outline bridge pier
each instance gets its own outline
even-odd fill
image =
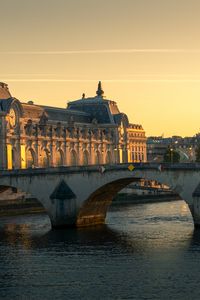
[[[189,206],[193,219],[194,223],[194,227],[197,229],[200,229],[200,197],[193,197],[193,204],[189,204]]]
[[[49,216],[51,222],[52,228],[56,228],[75,227],[76,225],[77,213],[76,204],[74,199],[68,199],[67,201],[62,199],[54,199],[52,200],[51,201],[51,206],[46,209],[47,212]]]
[[[191,196],[193,202],[188,204],[192,215],[193,216],[194,226],[196,229],[200,229],[200,183],[199,183],[194,191]]]
[[[80,209],[77,207],[75,199],[67,200],[54,199],[52,202],[51,207],[46,208],[47,213],[49,216],[51,222],[52,228],[57,229],[61,228],[80,227],[92,226],[96,225],[105,224],[106,215],[108,208],[112,201],[108,199],[100,202],[96,201],[85,205]]]
[[[93,192],[90,192],[90,181],[88,181],[89,185],[87,188],[87,193],[83,196],[84,186],[79,186],[80,193],[75,194],[66,183],[63,179],[58,185],[50,196],[51,204],[47,209],[51,222],[53,228],[70,227],[82,227],[98,225],[105,223],[106,215],[109,207],[112,202],[112,200],[119,190],[120,190],[133,181],[138,180],[134,178],[127,178],[123,179],[120,179],[102,186],[98,189]]]
[[[90,198],[84,201],[84,200],[79,198],[65,199],[55,199],[51,200],[51,205],[46,209],[49,216],[51,222],[52,228],[80,227],[93,226],[103,224],[105,224],[105,221],[108,208],[112,202],[113,195],[107,196],[109,195],[101,194],[101,197],[95,196],[94,195]]]

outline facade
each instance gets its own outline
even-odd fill
[[[9,169],[43,167],[102,164],[111,164],[118,163],[146,161],[146,140],[145,133],[141,125],[130,124],[127,115],[120,112],[115,101],[104,99],[100,81],[95,97],[87,98],[83,95],[82,99],[69,102],[67,108],[60,108],[47,106],[37,105],[31,101],[24,103],[13,97],[10,93],[7,84],[0,82],[0,168]]]

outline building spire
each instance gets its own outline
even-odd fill
[[[98,88],[96,92],[96,93],[98,97],[102,97],[103,98],[104,91],[102,89],[101,82],[100,80],[98,84]]]

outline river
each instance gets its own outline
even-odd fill
[[[90,228],[63,230],[51,230],[48,215],[42,214],[0,218],[0,299],[126,299],[200,299],[200,231],[194,230],[192,219],[187,206],[184,201],[173,201],[175,202],[135,205],[116,205],[111,207],[107,217],[105,226]]]

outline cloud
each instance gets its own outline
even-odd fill
[[[162,78],[164,79],[100,79],[104,82],[117,82],[126,83],[130,82],[131,83],[156,83],[178,83],[178,82],[182,83],[186,82],[185,83],[189,82],[190,83],[200,83],[200,79],[191,79],[187,78],[183,79],[166,79]],[[100,80],[98,79],[51,79],[45,78],[46,79],[37,78],[39,79],[33,78],[35,79],[31,79],[7,78],[2,78],[1,81],[6,82],[62,82],[70,83],[77,82],[97,82]]]
[[[113,49],[83,50],[70,50],[62,51],[64,50],[58,51],[0,51],[0,54],[15,55],[60,55],[81,54],[110,54],[137,53],[187,53],[200,53],[200,49],[186,49],[158,48],[135,48],[133,49]]]

